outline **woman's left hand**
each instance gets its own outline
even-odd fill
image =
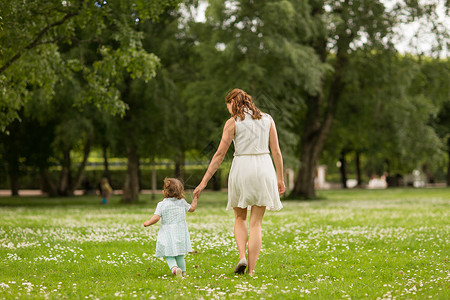
[[[286,189],[285,184],[283,179],[279,180],[277,181],[279,182],[277,182],[279,194],[280,196],[284,193]]]
[[[202,191],[205,189],[206,185],[207,184],[200,183],[195,189],[193,192],[193,197],[194,199],[198,199]]]

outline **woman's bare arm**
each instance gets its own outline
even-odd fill
[[[271,126],[269,134],[269,144],[274,162],[276,170],[277,176],[277,181],[279,193],[280,195],[284,193],[285,191],[285,185],[283,175],[283,161],[280,147],[279,146],[278,137],[276,129],[275,124],[272,119],[271,124]]]
[[[193,198],[197,199],[202,191],[204,189],[211,178],[215,173],[222,162],[225,156],[234,137],[235,133],[235,122],[234,118],[230,118],[225,124],[220,144],[210,163],[208,168],[201,182],[193,192]]]

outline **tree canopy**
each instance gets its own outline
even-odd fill
[[[284,0],[238,1],[208,0],[204,22],[194,17],[200,1],[146,0],[106,1],[7,1],[0,2],[0,90],[1,157],[12,186],[18,187],[17,178],[30,167],[38,171],[46,191],[52,194],[70,195],[80,183],[91,149],[102,149],[107,167],[107,152],[127,158],[127,170],[123,185],[125,201],[137,201],[140,185],[140,163],[142,159],[164,158],[174,162],[176,176],[183,177],[186,156],[197,154],[206,162],[220,140],[221,129],[228,115],[224,101],[226,93],[236,87],[246,90],[261,110],[272,115],[277,125],[286,165],[298,171],[291,197],[315,198],[314,179],[317,165],[322,161],[343,160],[350,153],[357,155],[366,174],[382,172],[407,173],[416,168],[437,169],[449,161],[449,60],[433,54],[441,53],[449,39],[446,27],[436,18],[438,2],[399,1],[394,4],[378,0],[348,1]],[[437,41],[430,54],[400,54],[395,47],[398,25],[417,20],[431,27]],[[49,167],[56,164],[61,167],[57,181],[49,177]]]

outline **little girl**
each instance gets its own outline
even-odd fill
[[[186,272],[186,266],[184,256],[187,252],[192,252],[191,243],[186,221],[186,211],[191,212],[195,211],[197,204],[197,198],[193,199],[192,204],[188,204],[184,198],[184,190],[182,182],[175,178],[166,178],[164,181],[164,188],[163,190],[164,200],[158,203],[154,214],[150,220],[144,222],[144,227],[152,225],[161,220],[161,225],[157,239],[155,257],[165,257],[173,275],[177,277],[185,276]]]
[[[102,178],[101,180],[100,187],[100,191],[102,199],[101,204],[107,204],[109,203],[109,199],[112,194],[113,191],[109,183],[107,178]]]

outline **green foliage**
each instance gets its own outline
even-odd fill
[[[52,99],[54,93],[53,89],[62,74],[68,76],[83,69],[84,79],[89,83],[85,96],[81,97],[82,101],[89,101],[113,114],[123,114],[127,106],[119,98],[116,80],[124,70],[136,78],[143,77],[146,81],[153,77],[159,62],[155,56],[144,51],[140,43],[141,35],[132,31],[137,23],[156,18],[166,7],[174,5],[177,1],[170,0],[148,1],[91,2],[82,0],[70,1],[45,1],[35,0],[26,2],[2,1],[0,8],[2,12],[2,25],[3,29],[0,39],[2,51],[0,58],[0,88],[2,95],[0,102],[0,128],[4,131],[9,123],[18,117],[17,111],[29,100],[37,88],[48,101]],[[67,45],[79,47],[88,42],[97,42],[99,54],[104,58],[91,68],[79,57],[73,57],[67,61],[61,61],[60,46]],[[112,37],[121,46],[117,47],[104,47],[103,40],[105,34],[112,29],[116,30]],[[82,31],[89,32],[86,40],[79,38]]]
[[[434,95],[443,92],[442,82],[432,80],[426,81],[431,76],[426,74],[421,62],[410,56],[399,56],[394,53],[370,53],[360,52],[353,55],[350,60],[346,80],[346,88],[342,96],[342,102],[338,109],[334,127],[327,146],[327,154],[337,158],[341,151],[357,151],[366,155],[370,168],[378,164],[377,170],[388,171],[392,173],[408,173],[426,163],[438,162],[442,156],[442,141],[431,124],[436,117],[439,110],[437,103],[444,101]],[[378,173],[373,170],[367,170],[367,174]],[[433,85],[438,86],[434,92]],[[384,165],[389,160],[389,166]]]
[[[225,1],[211,1],[206,11],[206,22],[201,24],[195,23],[190,26],[190,33],[196,37],[198,42],[194,48],[195,78],[186,88],[187,106],[193,116],[201,116],[208,112],[208,117],[192,118],[193,126],[200,129],[196,132],[206,142],[215,140],[228,115],[224,103],[224,97],[230,90],[236,87],[244,90],[254,97],[256,105],[263,111],[271,114],[277,124],[284,157],[293,162],[295,145],[299,139],[298,134],[289,130],[293,125],[292,113],[304,105],[302,94],[306,90],[312,93],[318,93],[325,73],[330,71],[329,64],[321,62],[308,43],[313,35],[322,34],[315,18],[311,16],[311,7],[307,1],[237,1],[232,3]]]
[[[443,152],[448,147],[449,127],[449,59],[434,60],[420,56],[399,55],[394,48],[394,25],[422,18],[434,23],[433,32],[448,37],[434,20],[436,2],[401,1],[392,7],[378,0],[350,1],[321,1],[293,0],[235,1],[211,0],[206,11],[206,23],[197,22],[191,14],[199,1],[185,1],[180,9],[174,0],[151,1],[139,0],[91,2],[83,0],[67,1],[7,1],[0,2],[0,93],[0,128],[12,136],[20,137],[20,168],[31,166],[41,169],[61,162],[68,149],[72,158],[83,150],[89,140],[94,146],[124,157],[128,145],[134,145],[140,157],[159,157],[183,159],[184,153],[196,153],[196,159],[203,162],[211,157],[219,142],[224,122],[229,116],[224,103],[224,96],[234,87],[242,88],[254,97],[257,106],[275,118],[286,165],[296,169],[302,144],[315,140],[329,120],[335,119],[323,160],[334,162],[340,151],[359,151],[366,163],[366,173],[384,169],[388,159],[391,172],[406,172],[423,165],[442,168]],[[32,141],[40,153],[33,153],[27,135],[40,136]],[[1,159],[5,160],[9,151],[5,143],[1,148]],[[23,120],[24,126],[12,122],[19,119]],[[1,141],[11,141],[5,135]]]

